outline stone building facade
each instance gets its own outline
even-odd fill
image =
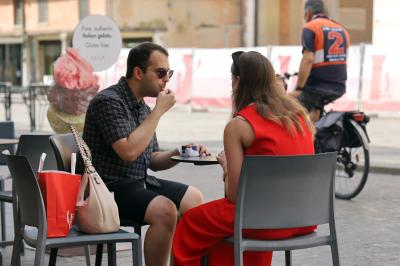
[[[153,41],[169,47],[188,47],[213,48],[276,45],[299,45],[304,12],[303,7],[304,0],[0,0],[0,81],[11,81],[15,86],[43,80],[43,76],[52,75],[52,63],[67,46],[71,46],[72,35],[81,18],[91,14],[102,14],[113,18],[120,28],[124,47],[132,47],[141,41]],[[325,0],[329,14],[336,18],[349,28],[353,43],[364,42],[371,43],[373,35],[373,2],[381,2],[387,0]],[[400,5],[394,0],[389,0],[394,5]]]

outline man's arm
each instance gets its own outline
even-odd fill
[[[310,74],[314,60],[314,53],[310,51],[306,50],[303,51],[303,56],[301,60],[299,69],[298,76],[297,84],[296,88],[301,89],[303,89]]]
[[[169,158],[172,156],[179,155],[179,153],[178,149],[172,149],[174,150],[159,152],[154,152],[152,153],[151,162],[149,168],[154,171],[165,170],[170,168],[176,165],[178,163],[173,161]],[[204,145],[191,143],[192,144],[183,145],[187,147],[196,146],[200,156],[207,156],[211,155],[208,151],[206,147]]]
[[[170,157],[172,156],[179,155],[179,151],[176,149],[173,150],[160,152],[153,152],[151,158],[151,162],[149,168],[153,171],[157,171],[169,169],[177,164],[177,162],[171,160]]]
[[[149,144],[154,134],[159,121],[162,115],[167,111],[174,105],[175,101],[175,97],[172,91],[167,90],[159,93],[157,99],[156,104],[153,110],[149,116],[136,128],[131,132],[127,138],[120,139],[112,144],[112,147],[114,150],[122,160],[131,161],[135,161],[144,151]]]

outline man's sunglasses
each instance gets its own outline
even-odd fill
[[[159,68],[154,71],[157,73],[159,79],[164,79],[167,75],[169,80],[172,76],[174,72],[174,70],[170,69],[168,70],[164,68]]]

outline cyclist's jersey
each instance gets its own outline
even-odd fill
[[[317,15],[309,22],[305,24],[302,34],[302,40],[303,52],[305,49],[314,53],[314,61],[310,75],[306,83],[306,86],[313,87],[317,87],[324,90],[333,90],[345,93],[345,83],[347,79],[347,75],[346,64],[348,49],[350,42],[348,33],[343,26],[325,16]]]

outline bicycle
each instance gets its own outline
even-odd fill
[[[366,128],[366,125],[369,121],[369,117],[361,111],[346,111],[340,112],[332,111],[326,112],[322,106],[320,119],[315,124],[317,130],[315,140],[315,148],[316,152],[324,152],[335,151],[338,153],[337,158],[337,162],[335,184],[335,197],[341,199],[351,199],[357,196],[363,189],[368,179],[370,163],[369,148],[369,142],[370,142]],[[283,77],[283,82],[287,84],[287,80],[294,76],[298,73],[291,74],[285,73]],[[324,106],[331,101],[327,100]]]

